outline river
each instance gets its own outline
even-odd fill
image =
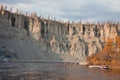
[[[108,70],[92,69],[90,69],[86,66],[81,66],[77,64],[71,63],[55,62],[18,62],[20,61],[16,62],[12,61],[10,62],[0,62],[0,80],[120,80],[120,74],[113,74]]]

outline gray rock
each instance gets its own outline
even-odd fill
[[[71,23],[67,22],[67,23],[51,20],[47,19],[39,18],[37,16],[31,17],[26,16],[12,13],[5,11],[3,16],[0,13],[0,23],[6,25],[4,24],[8,24],[4,27],[1,27],[0,30],[0,37],[3,37],[7,39],[9,38],[13,38],[14,40],[18,40],[22,39],[21,43],[25,43],[23,42],[26,41],[25,45],[26,44],[30,46],[29,50],[26,49],[28,49],[27,47],[29,46],[23,46],[26,48],[21,48],[24,50],[20,53],[24,52],[26,53],[21,55],[24,55],[29,52],[32,53],[31,55],[36,53],[36,57],[45,54],[45,55],[39,58],[53,59],[55,55],[58,55],[63,61],[66,60],[71,60],[75,61],[75,60],[79,61],[80,60],[84,60],[89,56],[96,53],[101,50],[103,49],[105,41],[107,41],[108,38],[113,38],[120,33],[120,24],[114,24],[110,23],[102,24],[93,24],[85,23],[87,24],[77,23]],[[15,26],[11,25],[12,23],[11,18],[14,17],[15,19]],[[14,51],[9,51],[11,52],[6,51],[8,52],[5,52],[6,55],[12,54],[13,56]],[[1,54],[4,54],[4,51],[5,50],[0,49]],[[34,52],[33,54],[31,48],[35,53]],[[33,44],[32,46],[29,44]],[[21,51],[18,49],[17,49],[17,50]],[[52,54],[53,52],[54,54],[54,55]],[[33,57],[29,58],[32,59],[32,58]],[[16,45],[15,43],[14,45]]]

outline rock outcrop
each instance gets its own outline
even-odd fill
[[[46,19],[40,18],[42,17],[33,16],[31,17],[14,13],[10,13],[10,12],[5,10],[1,10],[0,13],[0,23],[7,25],[4,27],[8,27],[10,26],[14,27],[16,29],[15,32],[18,28],[18,34],[12,37],[15,38],[25,39],[27,37],[31,38],[39,44],[39,51],[46,54],[53,53],[57,54],[64,62],[64,60],[68,61],[70,60],[72,61],[77,60],[75,61],[85,60],[87,56],[89,56],[103,49],[105,41],[109,38],[114,38],[115,36],[120,34],[120,25],[119,23],[113,24],[113,23],[95,24],[85,23],[87,24],[77,23],[68,23],[70,22],[63,23],[58,21]],[[41,44],[43,45],[40,45]],[[54,55],[53,56],[54,58]]]

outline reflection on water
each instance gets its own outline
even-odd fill
[[[109,71],[100,70],[94,69],[90,69],[84,66],[80,66],[76,64],[70,63],[49,63],[43,62],[45,63],[41,62],[0,62],[0,80],[120,80],[120,74],[109,74]]]

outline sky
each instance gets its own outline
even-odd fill
[[[120,0],[0,0],[0,4],[3,4],[8,6],[12,6],[14,11],[17,9],[20,11],[24,12],[33,13],[31,12],[36,12],[38,16],[44,16],[46,17],[50,16],[51,18],[55,18],[54,17],[59,20],[64,20],[68,21],[66,20],[75,21],[79,21],[79,20],[92,22],[93,20],[93,22],[104,21],[111,20],[116,21],[120,21]]]

